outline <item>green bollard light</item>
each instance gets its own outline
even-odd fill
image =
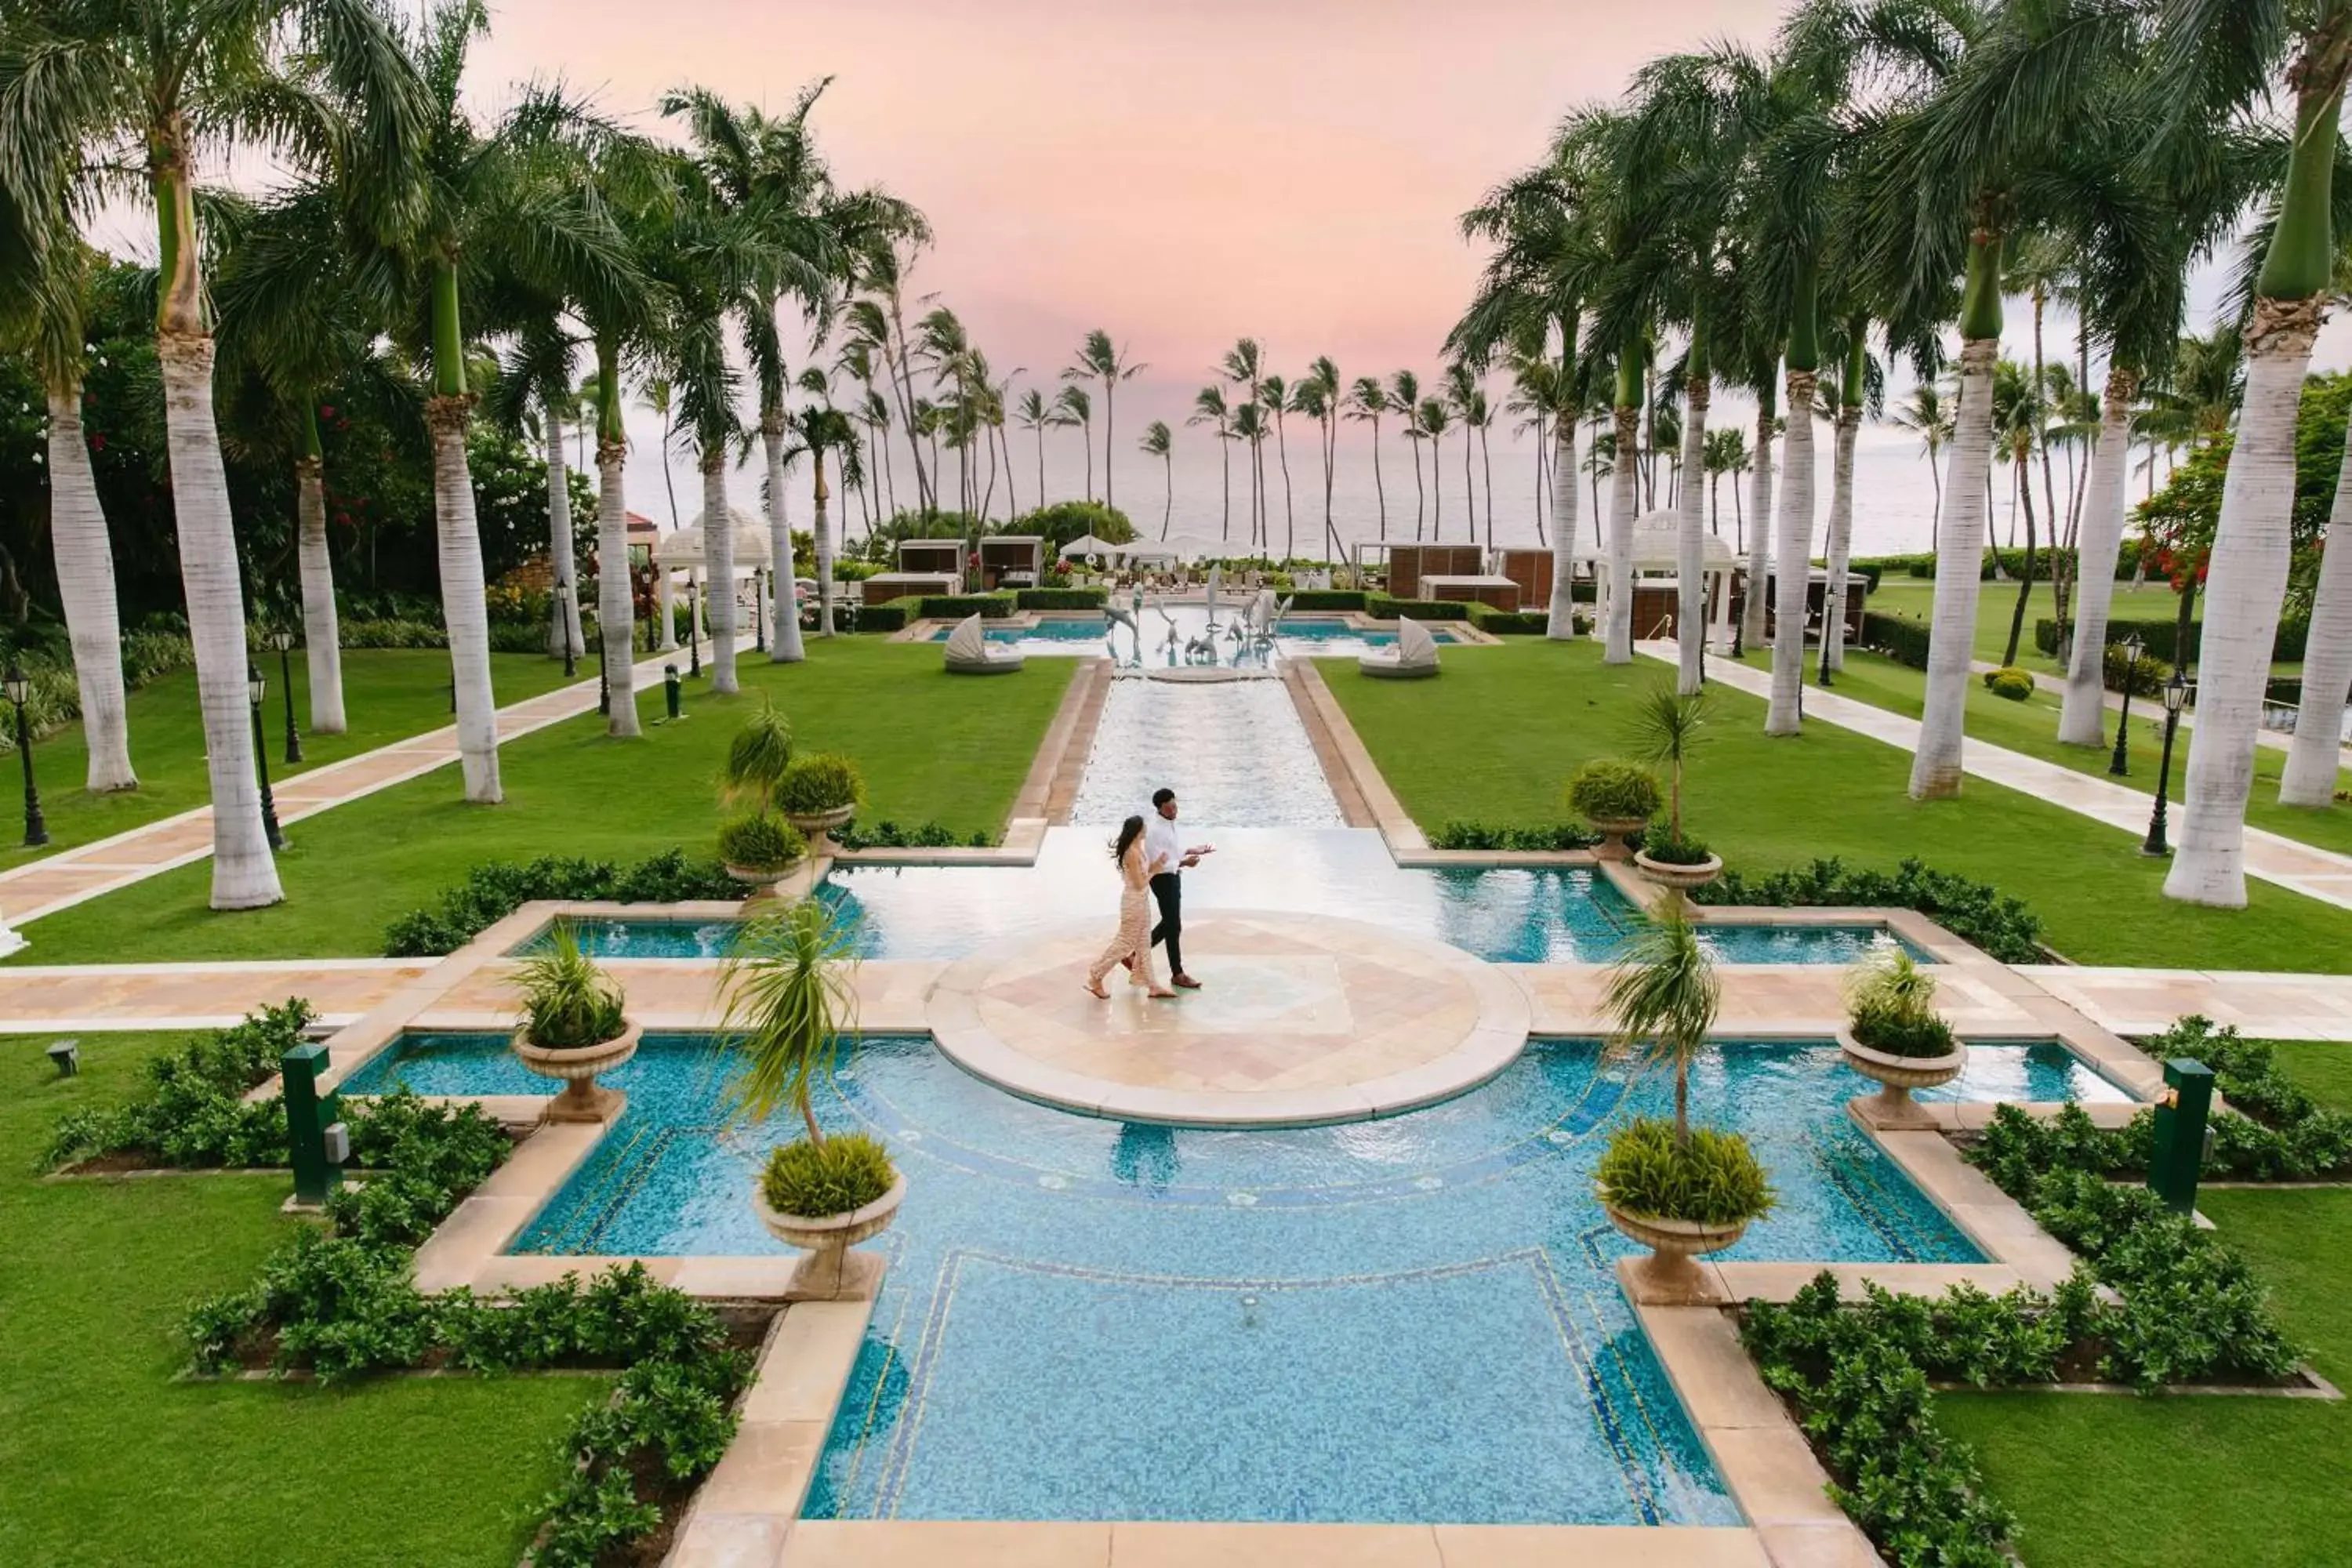
[[[2183,1058],[2167,1060],[2163,1068],[2168,1091],[2153,1110],[2153,1139],[2147,1184],[2171,1210],[2183,1215],[2193,1213],[2207,1138],[2207,1125],[2214,1082],[2213,1071],[2199,1060]]]
[[[665,695],[667,719],[673,721],[681,718],[681,684],[678,670],[674,664],[665,665]]]
[[[329,1050],[322,1042],[305,1042],[288,1050],[281,1058],[282,1095],[288,1120],[289,1159],[294,1176],[297,1204],[320,1205],[342,1180],[339,1159],[330,1153],[329,1131],[339,1116],[338,1097],[320,1094],[317,1080],[329,1066]]]

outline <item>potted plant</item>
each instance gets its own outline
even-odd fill
[[[793,738],[788,719],[774,708],[771,698],[763,692],[761,706],[751,713],[733,737],[719,776],[721,800],[761,811],[772,807],[774,792],[792,762]]]
[[[762,811],[749,811],[730,818],[721,825],[719,835],[719,852],[728,876],[754,888],[771,888],[804,856],[807,843],[800,832],[784,820]]]
[[[1775,1204],[1775,1193],[1743,1135],[1689,1126],[1688,1079],[1691,1063],[1704,1048],[1719,1004],[1719,984],[1695,927],[1678,909],[1670,909],[1639,935],[1611,975],[1603,1006],[1616,1026],[1612,1048],[1635,1052],[1674,1069],[1674,1119],[1634,1117],[1617,1130],[1595,1169],[1595,1187],[1612,1226],[1654,1251],[1639,1268],[1643,1300],[1661,1302],[1697,1300],[1708,1294],[1692,1258],[1729,1247]]]
[[[1856,1112],[1871,1126],[1892,1129],[1932,1127],[1934,1120],[1911,1098],[1913,1089],[1938,1086],[1958,1077],[1965,1066],[1967,1050],[1932,1005],[1937,979],[1899,946],[1854,966],[1846,985],[1847,1022],[1836,1037],[1848,1065],[1882,1086],[1877,1096],[1855,1100]]]
[[[858,1300],[871,1295],[881,1272],[878,1258],[849,1249],[889,1226],[907,1187],[879,1142],[865,1134],[825,1135],[814,1113],[812,1093],[817,1079],[830,1075],[843,1032],[854,1028],[856,994],[850,975],[852,932],[823,901],[812,899],[747,926],[721,973],[727,1045],[743,1061],[733,1108],[740,1118],[762,1121],[784,1109],[798,1112],[807,1135],[772,1151],[755,1184],[751,1204],[762,1225],[779,1239],[805,1251],[786,1289],[786,1300]]]
[[[1669,773],[1667,823],[1652,825],[1633,859],[1644,879],[1669,890],[1669,904],[1680,908],[1683,890],[1705,885],[1721,873],[1722,862],[1705,844],[1687,837],[1683,829],[1684,766],[1707,720],[1707,692],[1679,693],[1669,681],[1656,684],[1637,708],[1633,736],[1636,758],[1645,763],[1666,765]]]
[[[1630,857],[1629,840],[1642,833],[1663,803],[1655,776],[1641,766],[1616,759],[1597,759],[1582,764],[1570,778],[1568,788],[1569,802],[1604,838],[1601,852],[1618,859]]]
[[[810,853],[820,856],[830,852],[826,835],[851,818],[863,796],[863,780],[854,761],[834,753],[815,753],[793,759],[782,773],[772,790],[773,802],[783,817],[808,837]]]
[[[523,993],[523,1016],[511,1042],[515,1054],[531,1072],[564,1081],[565,1088],[551,1101],[544,1117],[553,1122],[603,1121],[617,1117],[625,1105],[625,1095],[596,1084],[597,1075],[619,1068],[636,1054],[642,1029],[625,1018],[624,992],[583,951],[569,922],[556,922],[547,950],[525,961],[517,974]]]

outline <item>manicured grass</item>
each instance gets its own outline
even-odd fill
[[[1000,831],[1077,661],[1038,658],[1015,676],[983,680],[945,675],[936,647],[845,638],[811,644],[807,662],[786,667],[743,659],[741,694],[723,700],[691,681],[679,723],[650,723],[664,711],[658,686],[637,694],[646,732],[638,742],[610,741],[593,711],[508,744],[500,752],[505,804],[492,808],[464,804],[454,765],[295,825],[279,864],[287,901],[265,910],[221,915],[207,909],[211,866],[200,861],[26,926],[32,947],[19,961],[55,963],[375,954],[391,919],[434,900],[479,861],[561,854],[631,860],[680,846],[698,855],[715,854],[714,776],[741,716],[767,691],[790,718],[802,748],[845,752],[858,761],[869,788],[866,821],[940,822],[959,835]]]
[[[1977,610],[1974,652],[1978,659],[1999,662],[2004,653],[2019,586],[2014,580],[2007,583],[1981,583]],[[1884,575],[1879,590],[1867,597],[1867,607],[1874,612],[1900,616],[1927,626],[1932,618],[1933,580]],[[2134,591],[2127,580],[2116,582],[2110,616],[2119,620],[2172,620],[2178,613],[2178,597],[2168,584],[2157,579]],[[2034,645],[2034,621],[2055,616],[2051,585],[2037,569],[2037,579],[2032,585],[2020,641],[2019,666],[2040,672],[2059,672],[2059,666]],[[2192,615],[2200,617],[2203,606],[2201,596]]]
[[[1763,701],[1718,687],[1717,718],[1689,767],[1687,827],[1738,869],[1754,874],[1835,854],[1853,863],[1887,868],[1906,857],[1985,880],[2024,900],[2043,919],[2046,941],[2073,960],[2096,963],[2315,971],[2352,973],[2352,913],[2258,882],[2244,911],[2197,908],[2161,897],[2163,864],[2138,856],[2137,837],[2016,792],[1971,779],[1960,799],[1921,803],[1907,798],[1909,753],[1819,722],[1789,740],[1762,735]],[[1365,679],[1341,663],[1327,670],[1329,684],[1403,805],[1426,829],[1454,819],[1526,825],[1562,820],[1564,780],[1584,760],[1623,753],[1633,700],[1671,674],[1654,659],[1607,668],[1591,640],[1450,650],[1439,680],[1399,683]]]
[[[93,796],[83,788],[88,756],[79,723],[35,743],[33,755],[51,844],[40,850],[24,849],[12,815],[0,848],[0,870],[207,804],[210,796],[194,671],[184,669],[163,676],[126,696],[132,761],[141,786],[133,791]],[[308,731],[308,678],[299,651],[289,660],[305,762],[290,766],[284,763],[284,708],[276,658],[257,664],[266,679],[264,731],[271,782],[454,722],[448,708],[449,661],[445,649],[345,651],[342,667],[348,731],[341,735],[314,735]],[[533,655],[493,655],[493,689],[502,706],[563,685],[562,661]],[[21,780],[19,759],[0,756],[0,775],[12,792]],[[581,667],[592,682],[596,672],[591,664]]]
[[[1975,1446],[1991,1489],[2021,1517],[2019,1547],[2031,1568],[2309,1568],[2345,1561],[2352,1533],[2352,1403],[2200,1395],[2138,1398],[2056,1394],[1948,1394],[1940,1405],[1948,1429]],[[2305,1344],[2318,1371],[2340,1385],[2352,1378],[2352,1255],[2342,1244],[2352,1226],[2352,1191],[2231,1191],[2203,1194],[2200,1207],[2272,1285],[2286,1329]]]
[[[2352,1042],[2272,1041],[2278,1066],[2291,1079],[2324,1105],[2352,1113]]]
[[[146,1058],[179,1037],[159,1034],[82,1036],[82,1077],[59,1081],[42,1053],[47,1037],[0,1037],[0,1561],[17,1568],[198,1564],[402,1568],[419,1563],[511,1568],[533,1529],[533,1503],[562,1473],[558,1444],[574,1413],[606,1391],[603,1377],[390,1379],[328,1392],[308,1384],[173,1381],[188,1361],[177,1325],[191,1301],[242,1285],[296,1223],[277,1212],[289,1187],[285,1175],[199,1175],[45,1183],[31,1169],[54,1119],[70,1106],[121,1099]]]
[[[2063,745],[2055,739],[2063,687],[2052,677],[2039,682],[2035,695],[2021,702],[1997,697],[1979,680],[1970,682],[1966,727],[1970,737],[2105,779],[2112,750]],[[2287,752],[2259,745],[2254,752],[2255,783],[2246,816],[2251,826],[2340,853],[2352,853],[2352,807],[2302,808],[2279,805],[2275,794]],[[1871,653],[1852,653],[1833,689],[1839,694],[1916,719],[1924,709],[1925,674]],[[2163,714],[2160,700],[2134,700],[2125,778],[2115,782],[2152,795],[2160,758]],[[2168,797],[2176,803],[2183,798],[2190,731],[2186,726],[2177,735]],[[2352,789],[2352,770],[2339,770],[2339,789]],[[1769,668],[1769,658],[1759,653],[1745,661],[1758,668]],[[2112,743],[2116,715],[2109,714],[2105,729]],[[2178,813],[2170,824],[2177,834]]]

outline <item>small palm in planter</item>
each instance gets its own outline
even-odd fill
[[[808,836],[810,853],[822,856],[829,852],[828,833],[850,819],[863,797],[863,781],[856,763],[846,757],[830,753],[817,753],[793,759],[784,770],[773,790],[773,798],[778,810],[794,827]]]
[[[772,699],[763,694],[761,706],[748,718],[732,740],[719,775],[720,796],[727,803],[764,811],[772,805],[775,791],[792,760],[792,732],[787,718],[773,707]]]
[[[1708,716],[1707,692],[1678,693],[1671,681],[1661,681],[1644,697],[1636,710],[1632,737],[1637,759],[1668,767],[1668,821],[1652,826],[1633,860],[1645,879],[1669,890],[1668,903],[1679,909],[1684,903],[1683,889],[1703,886],[1720,874],[1723,863],[1704,844],[1685,837],[1683,816],[1684,773],[1686,758],[1699,739]]]
[[[1604,837],[1603,851],[1622,859],[1629,855],[1628,841],[1641,834],[1661,807],[1662,799],[1655,777],[1643,767],[1612,758],[1587,762],[1572,775],[1568,787],[1570,805]]]
[[[1675,1077],[1674,1119],[1633,1118],[1613,1135],[1595,1171],[1596,1188],[1612,1222],[1622,1234],[1653,1248],[1653,1258],[1638,1269],[1643,1300],[1661,1302],[1703,1300],[1708,1292],[1691,1258],[1734,1246],[1750,1222],[1770,1212],[1776,1194],[1742,1135],[1689,1126],[1688,1078],[1691,1064],[1703,1049],[1719,1005],[1719,984],[1696,929],[1678,910],[1670,910],[1639,936],[1611,976],[1604,1005],[1617,1025],[1614,1047],[1642,1052],[1654,1063],[1671,1063]]]
[[[1883,1086],[1876,1096],[1853,1101],[1856,1112],[1867,1124],[1883,1129],[1931,1128],[1935,1121],[1912,1098],[1912,1089],[1939,1086],[1958,1077],[1966,1065],[1966,1047],[1933,1007],[1937,980],[1901,948],[1855,965],[1847,982],[1848,1021],[1837,1037],[1847,1064]]]
[[[759,888],[771,887],[804,857],[808,846],[800,832],[782,818],[758,811],[745,813],[723,822],[719,834],[719,848],[728,874],[739,881]]]
[[[605,1121],[618,1116],[626,1103],[625,1094],[597,1085],[597,1075],[617,1068],[635,1055],[642,1029],[625,1019],[624,993],[581,949],[571,925],[559,921],[551,931],[549,950],[528,960],[517,974],[524,994],[523,1017],[511,1043],[517,1057],[534,1073],[565,1081],[565,1089],[550,1102],[545,1119],[556,1122]]]
[[[848,1249],[887,1228],[905,1194],[905,1184],[878,1142],[861,1134],[824,1136],[813,1111],[814,1084],[831,1073],[843,1033],[854,1029],[856,995],[851,977],[853,931],[814,898],[746,927],[722,973],[728,1044],[744,1061],[736,1093],[736,1113],[746,1120],[763,1120],[786,1108],[800,1114],[807,1137],[772,1151],[753,1195],[753,1209],[771,1234],[805,1252],[786,1290],[786,1300],[863,1299],[871,1295],[881,1271],[878,1258]]]

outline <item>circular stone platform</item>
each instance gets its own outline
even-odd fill
[[[1182,939],[1188,967],[1203,986],[1172,1000],[1151,1000],[1116,968],[1106,982],[1110,1002],[1086,994],[1084,975],[1113,932],[1110,915],[983,950],[950,966],[927,1000],[929,1026],[941,1050],[971,1073],[1019,1096],[1072,1110],[1128,1120],[1204,1126],[1330,1123],[1370,1119],[1446,1100],[1496,1075],[1524,1048],[1532,1013],[1528,994],[1507,974],[1457,949],[1358,921],[1308,915],[1247,910],[1207,912],[1187,921]]]

